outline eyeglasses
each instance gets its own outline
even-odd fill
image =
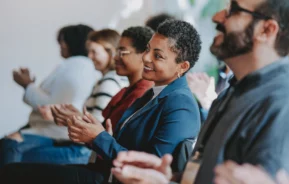
[[[131,51],[118,49],[116,53],[118,55],[116,56],[122,57],[126,55],[128,55],[132,53]]]
[[[272,19],[272,17],[264,15],[260,13],[248,10],[243,8],[239,6],[237,2],[234,0],[229,3],[228,2],[228,6],[226,10],[227,12],[227,17],[229,17],[235,13],[240,12],[240,11],[245,12],[251,14],[254,18],[266,20]]]

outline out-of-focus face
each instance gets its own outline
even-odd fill
[[[88,56],[93,62],[96,70],[98,70],[102,72],[106,70],[107,70],[109,64],[110,58],[110,57],[103,44],[102,44],[95,42],[89,41],[87,44]]]
[[[218,34],[214,39],[214,41],[211,47],[211,51],[218,59],[223,60],[240,55],[245,54],[252,51],[254,43],[254,34],[255,24],[253,15],[249,13],[242,11],[234,11],[229,16],[230,8],[234,2],[234,7],[240,7],[247,10],[254,12],[256,8],[263,0],[231,0],[229,5],[227,9],[219,12],[214,15],[213,20],[217,25]]]
[[[66,44],[64,40],[60,40],[59,43],[61,56],[64,58],[66,58],[70,57],[69,49],[67,44]]]
[[[177,55],[176,53],[172,51],[172,43],[170,43],[169,39],[161,34],[155,33],[152,38],[148,44],[147,49],[144,54],[143,57],[144,67],[143,74],[143,78],[147,80],[154,81],[156,86],[165,85],[167,85],[172,82],[176,79],[178,78],[178,74],[181,75],[186,71],[179,72],[181,71],[181,63],[179,64],[176,63],[176,59]]]
[[[123,76],[130,76],[140,72],[143,70],[142,53],[137,53],[135,48],[133,47],[131,38],[127,37],[121,37],[121,38],[118,45],[117,52],[117,53],[114,59],[115,59],[115,66],[117,74]]]

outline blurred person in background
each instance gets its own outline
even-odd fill
[[[188,72],[187,78],[189,86],[192,92],[196,97],[199,103],[201,117],[201,121],[204,122],[206,119],[208,115],[209,110],[213,102],[222,91],[229,87],[229,81],[233,76],[233,74],[229,67],[221,61],[219,61],[219,66],[217,70],[217,81],[215,84],[215,79],[207,74],[203,72],[189,73]]]
[[[155,31],[157,31],[158,26],[166,20],[169,19],[175,19],[175,17],[166,13],[160,13],[162,14],[158,14],[150,17],[145,23],[145,25],[149,27]]]
[[[13,72],[14,81],[19,85],[24,88],[24,102],[33,108],[29,118],[28,126],[6,137],[0,141],[0,168],[7,164],[15,162],[33,162],[61,164],[72,163],[86,163],[90,153],[89,149],[85,148],[78,144],[70,144],[69,149],[72,150],[68,154],[67,149],[58,148],[55,144],[58,142],[64,142],[69,141],[66,127],[57,126],[53,121],[44,120],[37,107],[51,104],[66,103],[73,104],[77,109],[82,109],[84,103],[91,91],[96,81],[100,78],[101,74],[95,70],[92,62],[87,56],[87,51],[85,45],[88,34],[94,30],[90,27],[85,25],[72,25],[62,28],[58,33],[57,40],[60,46],[61,56],[65,59],[38,87],[35,83],[28,68],[22,68]]]
[[[104,29],[93,33],[89,36],[87,44],[89,58],[93,61],[96,70],[102,71],[103,77],[97,83],[94,88],[90,96],[87,100],[85,104],[85,108],[95,117],[97,121],[102,123],[105,119],[102,114],[103,111],[114,96],[123,88],[128,86],[129,84],[127,77],[118,75],[115,69],[116,65],[115,61],[115,57],[117,53],[117,47],[120,39],[120,35],[116,31],[109,29]]]

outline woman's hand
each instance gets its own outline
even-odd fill
[[[84,110],[84,114],[83,119],[85,122],[95,124],[100,123],[94,116],[89,113],[85,111]],[[109,119],[107,119],[105,123],[106,123],[106,131],[112,136],[113,136],[113,132],[111,120]]]
[[[200,103],[203,108],[207,110],[210,109],[212,102],[217,98],[217,94],[215,91],[215,84],[214,79],[213,77],[209,77],[206,73],[189,73],[188,72],[187,77],[188,84],[192,93],[196,96]]]
[[[93,123],[87,122],[84,120],[83,121],[84,118],[73,116],[72,121],[73,122],[69,122],[70,120],[69,118],[68,123],[69,121],[68,126],[69,137],[73,142],[80,143],[84,143],[91,144],[96,137],[105,130],[101,123],[97,122]]]
[[[31,78],[29,69],[27,68],[21,68],[18,70],[14,70],[13,73],[13,78],[15,82],[24,88],[25,88],[31,83],[35,82],[35,78],[33,79]]]
[[[82,117],[82,113],[72,105],[70,104],[64,104],[60,105],[51,105],[50,107],[52,114],[53,118],[57,125],[62,126],[68,126],[69,119],[71,121],[73,116],[78,116]]]

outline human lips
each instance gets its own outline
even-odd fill
[[[148,71],[153,71],[153,68],[146,66],[144,66],[144,69]]]

